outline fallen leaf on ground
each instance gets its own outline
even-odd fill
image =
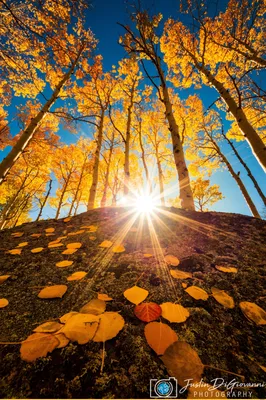
[[[160,305],[162,310],[162,316],[166,319],[171,322],[175,322],[180,323],[186,321],[190,314],[188,310],[181,305],[170,302],[166,302]]]
[[[56,263],[56,266],[60,268],[71,266],[73,263],[73,261],[65,260],[63,261],[59,261],[61,262]]]
[[[59,319],[61,323],[66,323],[73,315],[78,314],[78,313],[74,311],[70,311],[72,312],[69,312],[65,314]]]
[[[95,236],[89,236],[89,239],[93,241],[97,239],[96,238]]]
[[[46,333],[52,333],[56,332],[63,327],[63,324],[58,323],[60,322],[53,321],[49,321],[42,324],[33,330],[33,332]]]
[[[204,366],[201,361],[197,353],[188,343],[180,341],[176,341],[167,348],[164,354],[161,358],[167,369],[169,376],[174,376],[178,381],[179,385],[185,386],[188,379],[192,379],[194,383],[200,381],[202,375],[204,370]]]
[[[66,217],[68,218],[64,218],[63,222],[65,222],[65,223],[70,221],[71,219],[71,217]]]
[[[55,230],[55,228],[48,228],[44,230],[46,231],[44,232],[49,233],[53,233]]]
[[[207,292],[201,288],[196,286],[189,286],[185,291],[192,297],[197,300],[207,300],[209,296]]]
[[[104,241],[98,246],[104,248],[108,248],[112,246],[114,244],[110,241],[106,240]]]
[[[58,338],[59,344],[57,347],[58,348],[62,348],[67,346],[68,345],[70,340],[62,333],[57,333],[53,336],[55,336],[57,340]]]
[[[67,278],[68,281],[71,281],[80,280],[86,276],[87,274],[87,272],[83,271],[78,271],[74,273],[68,277]]]
[[[125,251],[125,247],[122,245],[116,245],[118,246],[114,246],[112,249],[113,252],[116,253],[121,253]]]
[[[177,334],[166,324],[159,322],[149,322],[145,327],[144,333],[147,341],[150,347],[155,351],[157,355],[162,355],[169,346],[173,343],[178,340]]]
[[[148,253],[144,253],[143,256],[144,258],[148,258],[153,257],[153,254]]]
[[[82,244],[83,243],[77,242],[72,242],[74,243],[69,243],[66,245],[67,249],[77,249],[81,248]]]
[[[0,298],[0,308],[2,308],[6,307],[9,303],[9,301],[8,300],[4,298]]]
[[[79,249],[68,249],[64,250],[61,254],[65,254],[63,255],[67,254],[68,255],[73,254]]]
[[[95,342],[104,342],[111,339],[115,337],[124,326],[125,322],[123,318],[119,313],[115,312],[105,312],[105,313],[99,316],[99,326],[95,335],[93,338],[94,343]]]
[[[18,237],[20,237],[24,235],[24,232],[14,232],[16,233],[11,233],[11,236]]]
[[[47,233],[45,234],[48,238],[48,236],[52,236],[56,234],[54,233]]]
[[[48,247],[49,248],[54,248],[63,246],[63,244],[61,243],[56,243],[50,244],[49,242]]]
[[[19,243],[17,247],[24,247],[28,245],[28,242],[21,242],[23,243]]]
[[[80,313],[84,313],[96,315],[102,314],[105,310],[106,308],[106,304],[103,300],[97,299],[92,299],[91,301],[86,304],[80,309]]]
[[[134,308],[134,314],[142,321],[146,322],[150,322],[155,320],[158,319],[162,312],[162,311],[161,307],[157,304],[153,302],[142,303],[138,305]]]
[[[25,341],[23,341],[20,349],[20,353],[21,359],[28,362],[34,362],[37,358],[42,357],[46,357],[48,353],[53,351],[59,344],[59,340],[55,336],[51,334],[39,333],[34,333],[28,337]]]
[[[188,284],[183,282],[181,284],[184,289],[187,288]]]
[[[69,339],[77,342],[80,344],[84,344],[90,341],[94,336],[98,326],[99,321],[99,317],[95,315],[87,314],[77,313],[67,320],[65,326],[59,332],[62,333]]]
[[[37,237],[38,238],[43,234],[39,233],[35,233],[30,235],[32,237]]]
[[[139,287],[135,285],[135,286],[132,287],[123,292],[124,296],[124,297],[132,303],[137,305],[143,301],[145,300],[149,293],[148,291]]]
[[[266,312],[260,307],[256,304],[251,302],[246,302],[248,301],[244,302],[240,302],[239,305],[242,311],[247,318],[258,325],[265,325],[266,323]]]
[[[217,299],[215,300],[224,306],[224,307],[232,309],[235,305],[234,303],[234,299],[224,291],[213,287],[211,290],[214,298]]]
[[[114,300],[106,294],[98,293],[97,296],[99,300],[108,301]]]
[[[9,250],[8,252],[13,255],[20,255],[22,250],[23,249],[11,249],[13,250]]]
[[[52,285],[54,286],[50,286],[46,287],[39,292],[38,297],[43,299],[58,298],[62,298],[64,294],[65,294],[67,290],[67,286],[65,285]]]
[[[230,266],[221,266],[215,265],[215,268],[220,271],[222,272],[229,273],[236,273],[238,272],[237,268]]]
[[[32,254],[33,253],[37,253],[41,252],[44,248],[42,247],[37,248],[31,249]]]
[[[0,284],[1,284],[7,280],[11,275],[1,275],[0,278]]]
[[[186,272],[179,270],[170,270],[170,273],[173,278],[178,279],[183,279],[192,278],[192,274],[188,272]]]
[[[178,266],[180,262],[178,258],[172,255],[166,255],[165,258],[166,263],[172,266]]]
[[[68,233],[68,236],[74,236],[82,234],[86,231],[84,230],[78,230],[80,231],[72,232]]]

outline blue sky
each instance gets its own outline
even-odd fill
[[[120,60],[125,56],[124,50],[118,43],[119,36],[123,33],[123,29],[116,23],[130,24],[129,14],[131,7],[123,0],[94,0],[91,8],[87,13],[88,26],[91,28],[99,42],[97,52],[103,56],[104,70],[110,70]],[[222,170],[214,173],[210,182],[219,184],[222,192],[225,197],[211,208],[214,210],[219,211],[239,213],[251,215],[247,205],[234,180],[226,170]],[[178,14],[179,4],[177,0],[146,0],[142,4],[147,7],[150,12],[154,14],[160,12],[163,14],[164,20],[169,17],[177,18]],[[236,146],[244,160],[246,161],[260,184],[263,191],[266,192],[266,185],[265,174],[253,155],[247,142],[238,142]],[[240,175],[251,195],[259,211],[262,212],[263,205],[252,183],[238,161],[233,157],[231,149],[226,145],[222,148],[236,171],[240,171]],[[196,92],[204,102],[206,108],[218,97],[214,89],[204,87]],[[67,143],[74,142],[78,139],[74,135],[64,131],[60,131],[61,140]],[[190,89],[185,89],[180,94],[180,98],[185,98],[194,92]],[[7,153],[7,149],[0,154],[0,159]],[[16,104],[20,104],[17,99]],[[225,5],[223,0],[222,5]]]

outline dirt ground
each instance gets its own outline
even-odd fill
[[[242,215],[210,212],[204,213],[190,212],[172,208],[163,210],[155,217],[133,219],[134,215],[127,208],[107,208],[87,212],[74,217],[68,222],[52,220],[29,223],[0,233],[0,275],[12,275],[0,287],[0,298],[8,298],[8,306],[0,309],[0,342],[19,342],[27,338],[38,325],[51,319],[56,319],[70,311],[77,311],[99,292],[109,294],[114,300],[107,303],[107,311],[119,311],[125,321],[125,326],[115,338],[106,342],[104,370],[100,373],[103,343],[90,342],[81,346],[73,341],[66,347],[55,350],[47,356],[30,364],[20,359],[20,344],[0,344],[0,398],[149,398],[150,379],[161,379],[169,377],[162,361],[148,345],[144,335],[145,324],[134,315],[134,306],[123,296],[123,292],[135,284],[149,291],[149,295],[146,300],[160,304],[164,302],[176,302],[189,309],[190,317],[184,323],[170,323],[162,318],[178,334],[178,340],[185,341],[195,349],[204,364],[243,375],[247,383],[261,383],[266,381],[266,373],[260,366],[266,366],[265,355],[265,326],[256,324],[245,317],[239,306],[240,301],[251,301],[266,310],[265,278],[266,264],[266,222]],[[235,308],[227,309],[210,296],[207,301],[193,299],[182,287],[183,282],[201,287],[210,294],[212,287],[225,290],[235,300]],[[168,254],[176,256],[180,261],[178,269],[193,273],[192,278],[184,280],[170,279],[169,270],[161,261]],[[43,286],[65,284],[69,287],[62,299],[39,299],[38,294]],[[67,236],[61,243],[82,242],[82,247],[72,255],[61,255],[65,247],[48,248],[48,243],[60,236]],[[221,378],[228,382],[237,377],[221,371],[205,367],[203,377],[204,381],[210,383],[212,379]],[[98,246],[103,240],[122,241],[126,251],[118,254]],[[86,277],[79,281],[68,282],[66,278],[76,271],[87,271]],[[266,398],[266,388],[252,388],[251,398]],[[5,252],[15,248],[20,242],[29,242],[22,250],[21,255],[13,255]],[[238,269],[238,273],[227,273],[216,270],[216,265],[233,266]],[[73,236],[67,234],[82,230],[82,226],[92,224],[98,227],[96,232],[90,233],[86,230]],[[74,261],[71,267],[57,268],[54,264],[65,259]],[[42,252],[33,255],[30,250],[37,247],[45,247]],[[55,228],[54,235],[45,236],[46,228]],[[23,231],[23,236],[16,238],[10,234]],[[250,398],[244,390],[241,398]],[[145,253],[151,253],[153,257],[145,258]],[[178,397],[187,398],[187,391]],[[41,237],[31,237],[38,232]]]

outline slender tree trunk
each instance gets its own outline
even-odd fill
[[[109,155],[107,163],[107,170],[106,170],[104,186],[103,195],[101,201],[101,207],[105,207],[106,206],[107,196],[107,192],[109,184],[110,166],[113,150],[113,145],[111,145],[109,153]]]
[[[142,139],[142,133],[141,120],[139,123],[139,142],[141,150],[141,157],[145,173],[147,182],[149,189],[149,193],[152,193],[152,187],[149,175],[149,173],[145,157],[145,152]]]
[[[129,159],[130,149],[131,131],[131,127],[132,113],[134,96],[135,88],[136,81],[135,80],[131,90],[130,101],[128,108],[127,121],[126,129],[125,146],[125,153],[124,174],[124,196],[127,196],[129,192],[130,172],[130,164]]]
[[[159,184],[160,194],[161,205],[164,206],[165,206],[164,189],[163,177],[163,173],[159,156],[158,152],[158,148],[156,148],[156,159],[158,171]]]
[[[39,221],[42,215],[43,210],[46,204],[50,194],[52,187],[52,179],[50,179],[47,193],[46,194],[44,201],[41,204],[41,205],[38,216],[37,217],[36,221]]]
[[[246,169],[247,173],[247,174],[252,181],[254,185],[254,186],[262,200],[265,206],[266,206],[266,198],[263,193],[256,179],[248,166],[244,161],[236,149],[233,143],[227,138],[225,134],[223,134],[223,136],[232,149],[234,153],[244,168]]]
[[[27,197],[25,202],[22,208],[19,213],[19,214],[16,219],[15,224],[14,222],[13,228],[16,227],[17,223],[18,223],[19,219],[21,216],[23,212],[27,206],[28,205],[29,197]]]
[[[234,178],[239,188],[245,199],[247,204],[250,209],[253,216],[257,218],[261,218],[258,211],[249,194],[243,182],[240,177],[233,169],[230,163],[226,157],[221,151],[218,145],[212,140],[218,155],[219,155],[222,161],[224,162],[233,178]]]
[[[55,219],[58,219],[59,217],[62,205],[64,196],[66,192],[67,187],[71,176],[71,174],[69,174],[66,180],[60,197],[58,207],[56,213]]]
[[[230,94],[225,88],[222,83],[215,78],[205,67],[200,65],[194,55],[191,52],[190,54],[193,59],[198,70],[202,72],[206,77],[209,83],[218,91],[220,95],[228,106],[228,109],[234,117],[239,128],[248,142],[253,152],[253,153],[264,170],[266,170],[266,146],[256,131],[247,119],[245,114],[242,108],[238,106],[234,99]]]
[[[72,200],[70,209],[68,215],[68,217],[70,217],[72,213],[74,206],[75,203],[77,199],[79,192],[83,177],[86,164],[86,160],[84,160],[81,171],[78,183],[73,200]]]
[[[88,204],[87,209],[90,210],[94,208],[95,206],[95,201],[98,183],[99,164],[100,158],[100,153],[102,145],[103,135],[104,112],[104,110],[103,109],[102,111],[99,124],[97,141],[96,152],[95,150],[92,178],[92,183],[90,189]]]
[[[61,89],[64,85],[69,79],[75,68],[83,51],[83,47],[81,47],[75,60],[72,64],[70,68],[56,87],[52,95],[48,101],[44,105],[39,112],[31,121],[21,135],[17,142],[7,156],[3,160],[0,165],[0,184],[2,183],[5,177],[15,162],[20,156],[31,140],[32,139],[42,120],[53,104],[57,99]]]
[[[76,204],[74,211],[74,216],[78,215],[77,214],[78,209],[81,199],[82,193],[80,193],[79,197]]]
[[[170,101],[168,90],[165,83],[162,85],[163,93],[163,100],[165,107],[165,115],[169,124],[169,129],[171,134],[172,140],[174,158],[179,180],[179,185],[181,204],[182,208],[190,210],[195,210],[195,206],[194,206],[192,189],[191,188],[189,175],[185,160],[183,148],[179,132],[179,129],[173,114],[172,105]],[[164,73],[161,71],[162,77]]]

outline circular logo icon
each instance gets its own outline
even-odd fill
[[[172,391],[173,391],[173,387],[171,383],[172,382],[161,380],[156,384],[155,389],[155,391],[158,396],[167,396],[171,395]]]

